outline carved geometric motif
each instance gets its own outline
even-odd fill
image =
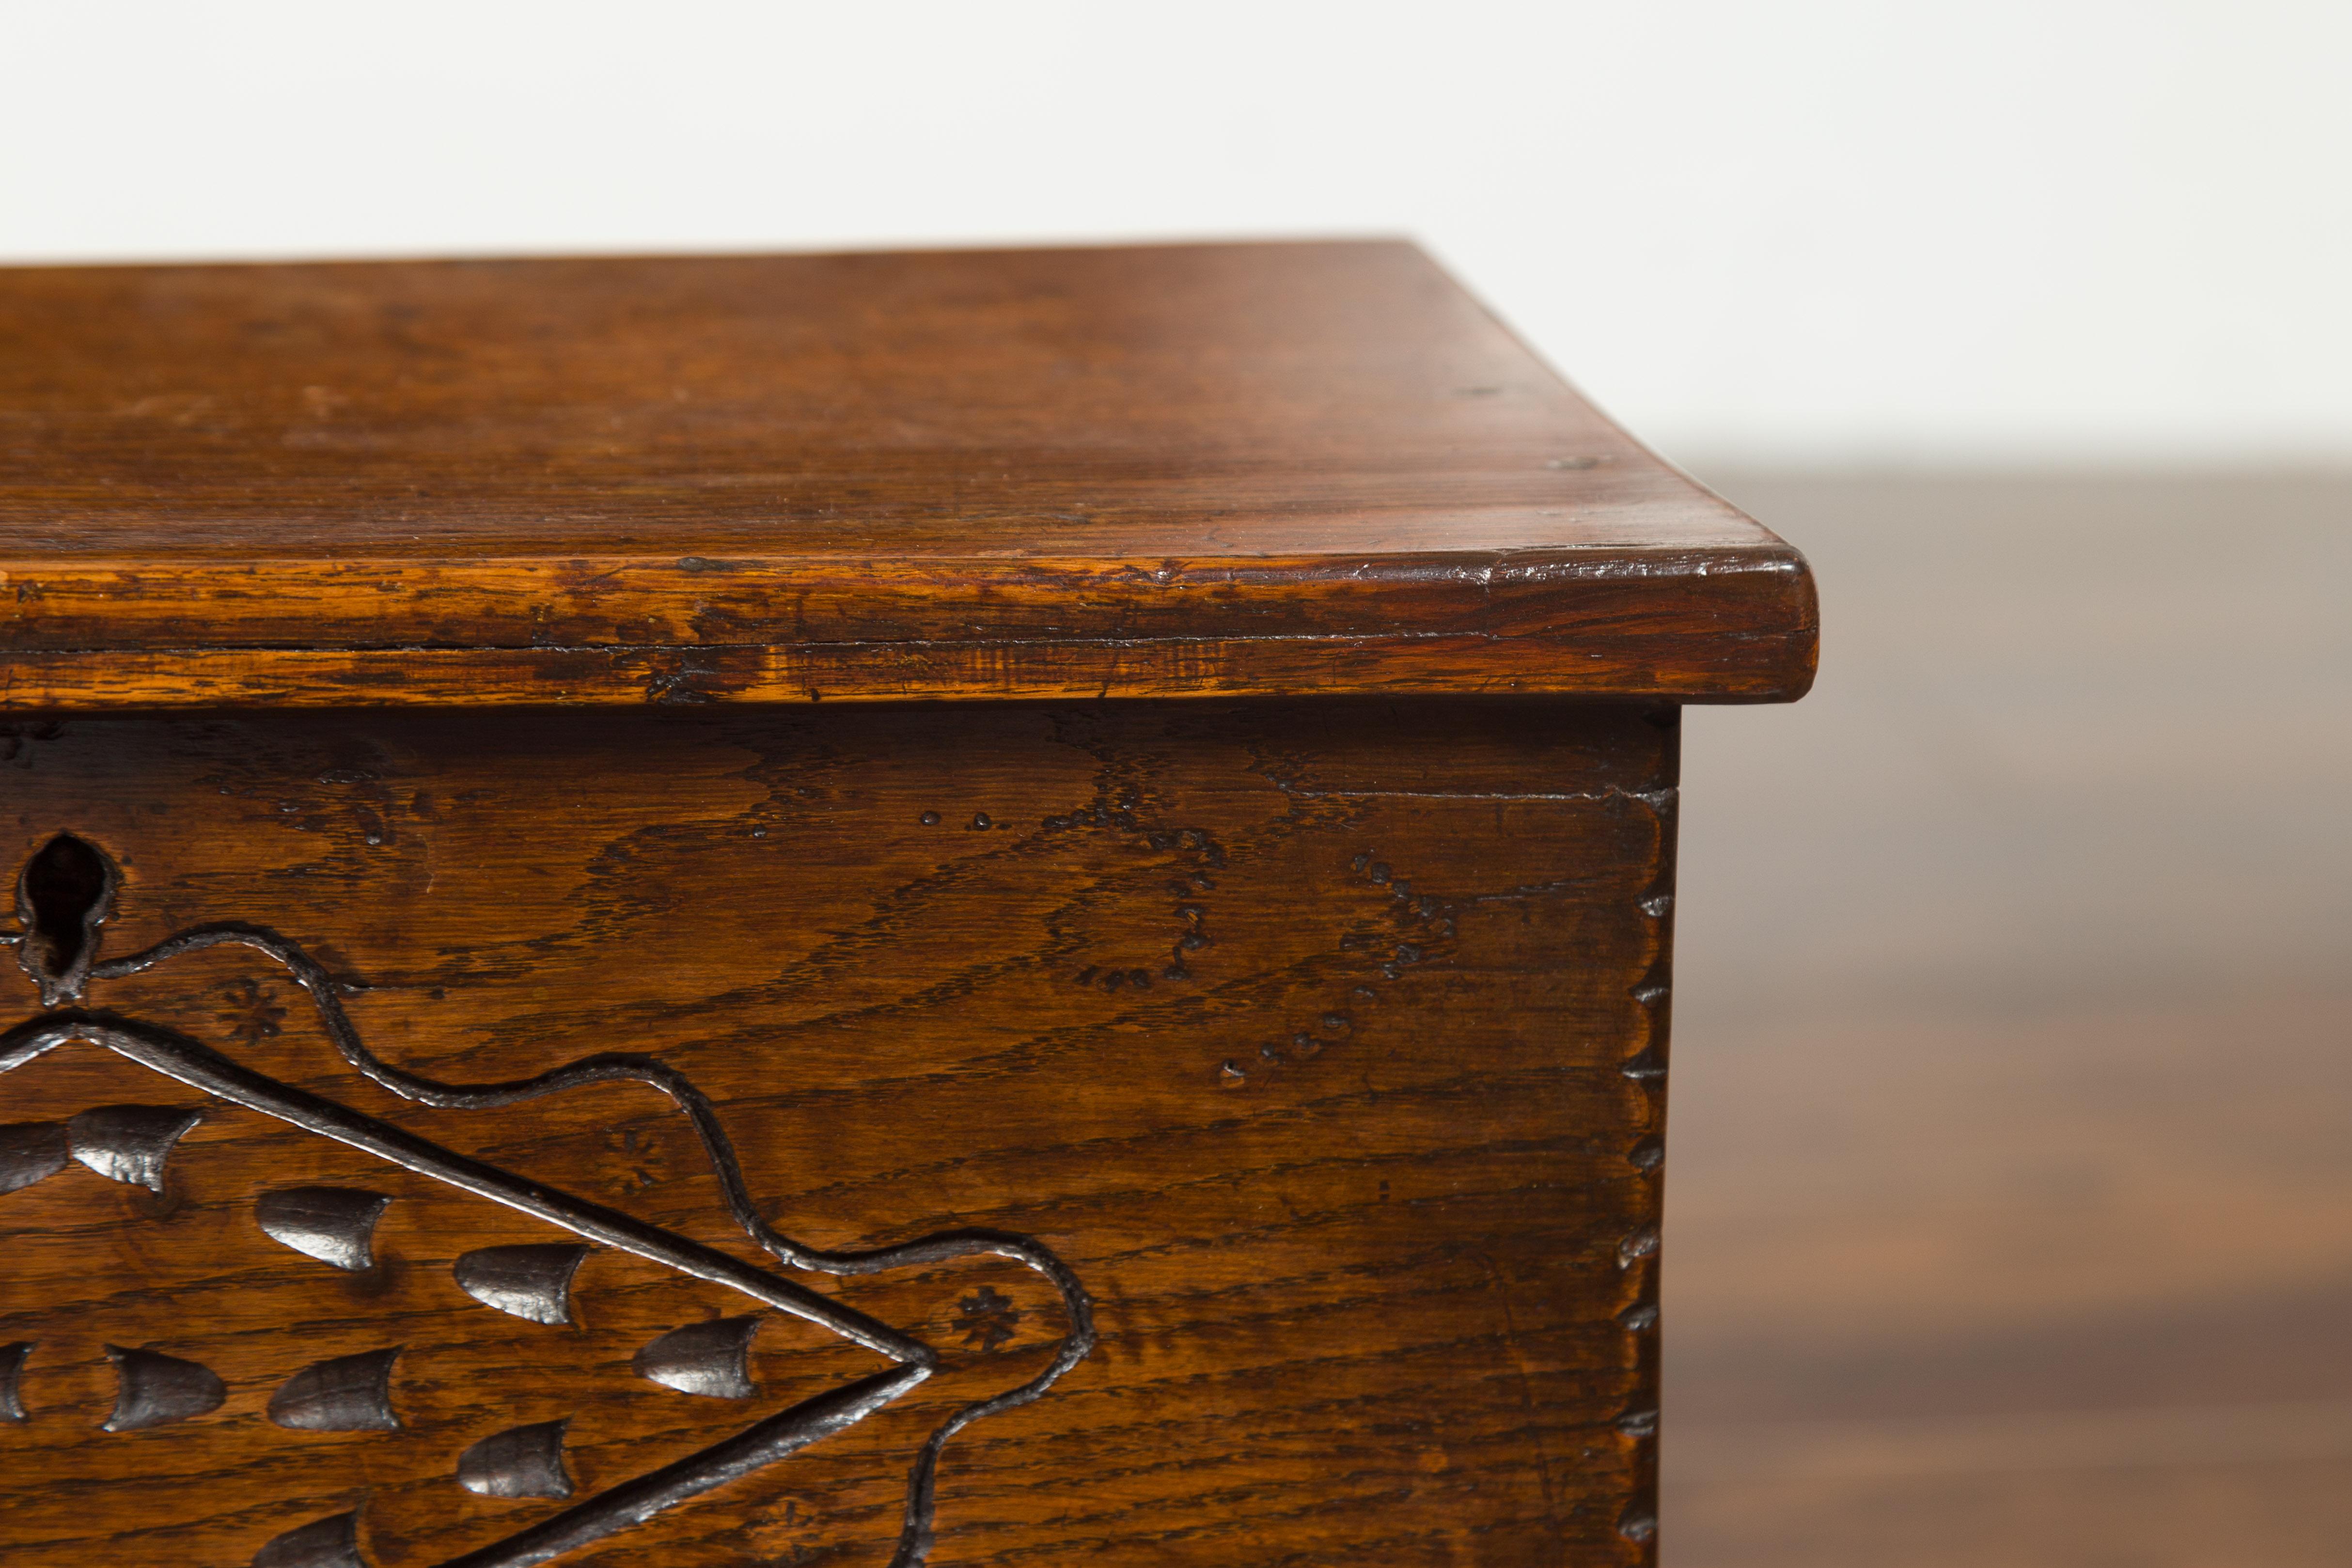
[[[650,1384],[698,1399],[756,1400],[750,1357],[763,1325],[795,1319],[883,1358],[884,1367],[772,1413],[721,1439],[574,1501],[563,1419],[516,1424],[447,1457],[450,1484],[480,1498],[565,1503],[443,1562],[439,1568],[517,1568],[562,1557],[845,1431],[909,1394],[940,1365],[938,1346],[803,1284],[795,1272],[851,1277],[992,1255],[1024,1265],[1052,1286],[1066,1327],[1051,1363],[1024,1384],[953,1409],[920,1446],[911,1464],[892,1568],[915,1568],[929,1552],[938,1459],[950,1438],[973,1421],[1038,1399],[1093,1348],[1090,1300],[1071,1270],[1033,1237],[957,1230],[870,1252],[822,1252],[786,1237],[759,1214],[715,1105],[683,1076],[651,1057],[605,1052],[526,1079],[477,1086],[437,1081],[387,1064],[362,1041],[341,1005],[337,980],[300,946],[261,926],[226,921],[188,928],[141,953],[101,961],[100,935],[121,880],[105,855],[77,837],[58,834],[31,858],[17,885],[18,963],[39,987],[44,1011],[0,1034],[0,1076],[13,1073],[63,1047],[91,1045],[207,1096],[204,1108],[127,1103],[88,1107],[62,1121],[0,1124],[0,1194],[46,1183],[73,1164],[160,1196],[181,1144],[211,1115],[251,1112],[366,1153],[449,1189],[531,1216],[575,1239],[478,1247],[455,1258],[448,1283],[484,1309],[555,1331],[573,1322],[575,1278],[590,1257],[618,1252],[734,1291],[751,1310],[681,1325],[646,1342],[630,1364]],[[91,985],[148,971],[183,954],[221,946],[248,949],[278,966],[309,994],[326,1036],[347,1064],[402,1100],[452,1111],[495,1110],[600,1084],[635,1084],[659,1090],[693,1127],[731,1221],[782,1268],[759,1267],[688,1237],[445,1147],[390,1121],[255,1070],[184,1032],[83,1005]],[[402,1343],[308,1361],[294,1350],[266,1418],[289,1434],[400,1432]],[[379,1267],[378,1225],[397,1198],[365,1187],[289,1184],[258,1195],[250,1220],[268,1240],[328,1269],[364,1275]],[[214,1369],[150,1346],[106,1346],[119,1387],[107,1434],[173,1427],[218,1409],[227,1390]],[[253,1555],[254,1568],[368,1568],[361,1507],[282,1531]],[[993,1352],[1023,1314],[993,1289],[982,1289],[950,1325],[968,1344]],[[0,1421],[32,1426],[43,1418],[23,1397],[24,1373],[41,1354],[34,1339],[0,1345]]]

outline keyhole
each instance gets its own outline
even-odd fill
[[[21,966],[40,984],[45,1005],[78,999],[96,949],[96,931],[106,917],[115,884],[115,869],[101,851],[72,834],[58,834],[38,850],[25,867],[18,887],[18,913],[26,930],[19,954]]]

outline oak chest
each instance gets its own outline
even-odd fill
[[[0,275],[0,837],[20,926],[0,1047],[0,1557],[12,1568],[397,1568],[1377,1564],[1638,1564],[1653,1558],[1658,1259],[1680,704],[1792,700],[1811,679],[1815,615],[1802,558],[1603,421],[1411,247],[1339,244],[782,258],[13,270]]]

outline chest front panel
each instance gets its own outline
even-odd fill
[[[26,878],[0,1125],[0,1501],[10,1568],[197,1567],[846,1564],[1619,1563],[1648,1558],[1655,1261],[1675,795],[1673,713],[1628,704],[1331,701],[589,712],[338,713],[20,722],[0,742],[0,824]]]

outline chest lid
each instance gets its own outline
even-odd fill
[[[1816,636],[1812,583],[1800,554],[1612,426],[1411,245],[1374,242],[766,257],[0,269],[0,706],[28,711],[177,706],[527,704],[1407,692],[1555,692],[1705,701],[1791,700],[1810,684]]]

